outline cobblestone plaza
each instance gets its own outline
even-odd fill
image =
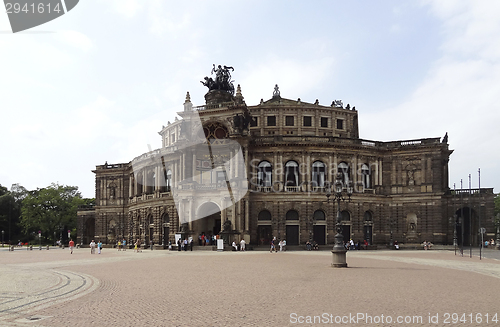
[[[77,249],[72,256],[67,249],[36,250],[30,251],[16,249],[13,253],[1,248],[0,326],[273,326],[302,325],[307,326],[328,324],[394,326],[399,318],[406,325],[442,326],[452,324],[452,318],[467,320],[460,325],[480,326],[498,326],[494,319],[499,310],[497,297],[500,291],[500,261],[492,259],[454,255],[453,251],[349,251],[347,257],[349,269],[331,269],[331,251],[291,251],[272,254],[266,251],[230,252],[195,251],[191,252],[149,251],[138,253],[105,248],[101,255],[91,254],[89,249]],[[491,249],[485,254],[498,254]]]

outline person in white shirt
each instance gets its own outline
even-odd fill
[[[232,243],[232,246],[236,252],[238,250],[237,247],[236,243],[235,242],[234,240]]]
[[[90,244],[91,254],[94,254],[95,252],[96,243],[95,243],[93,239]]]
[[[240,242],[240,251],[245,251],[245,247],[246,243],[244,239],[243,238]]]

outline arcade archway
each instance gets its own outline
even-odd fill
[[[192,228],[194,235],[203,235],[207,236],[218,235],[221,230],[221,214],[220,209],[218,205],[212,202],[206,202],[199,207],[197,211],[196,218],[200,217],[199,219],[195,219],[192,223]]]

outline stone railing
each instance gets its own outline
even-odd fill
[[[468,195],[487,194],[493,194],[493,188],[474,188],[472,189],[458,189],[454,190],[452,189],[445,193],[448,195]]]
[[[355,145],[368,147],[391,148],[415,146],[437,145],[441,143],[439,138],[432,138],[411,140],[384,142],[358,139],[334,137],[314,136],[292,136],[276,135],[274,136],[268,136],[256,137],[254,141],[256,144],[275,143],[298,143],[302,142],[311,143],[326,143],[348,145]]]

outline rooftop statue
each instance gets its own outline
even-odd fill
[[[231,80],[231,71],[234,71],[234,68],[230,66],[223,66],[219,65],[216,69],[215,64],[213,64],[213,68],[211,74],[215,74],[215,80],[211,77],[205,77],[203,82],[201,81],[202,84],[209,88],[209,91],[216,90],[226,91],[232,95],[234,95],[235,89],[233,83],[234,81]]]
[[[278,85],[276,84],[274,88],[273,94],[273,98],[280,98],[280,93]]]

